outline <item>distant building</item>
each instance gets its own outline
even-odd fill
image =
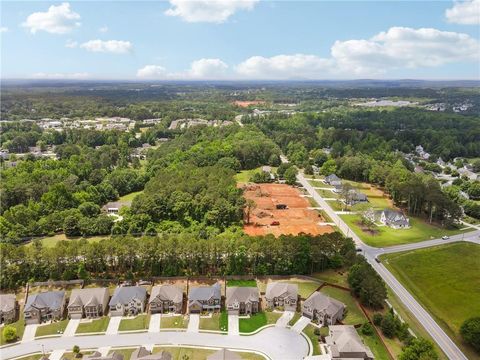
[[[358,203],[367,202],[368,202],[368,197],[364,194],[354,189],[350,189],[352,190],[349,190],[345,200],[346,204],[350,205],[354,205]]]
[[[329,327],[329,334],[325,340],[328,353],[331,357],[331,359],[346,359],[351,360],[356,359],[373,360],[374,356],[369,347],[364,344],[354,327],[350,325],[333,325]]]
[[[341,185],[341,179],[337,176],[335,174],[331,174],[325,177],[325,183],[326,183],[332,186]]]
[[[127,207],[130,206],[131,202],[127,201],[117,201],[113,202],[109,202],[102,207],[102,210],[109,214],[118,214],[120,209],[123,207]]]
[[[173,359],[171,353],[170,353],[166,351],[161,351],[156,353],[152,353],[142,346],[133,351],[130,360],[171,360]]]

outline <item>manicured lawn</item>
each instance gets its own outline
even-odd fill
[[[318,273],[314,273],[312,276],[324,282],[328,282],[334,284],[336,284],[342,286],[349,287],[347,280],[348,273],[348,269],[342,270],[337,270],[329,269]]]
[[[17,331],[17,336],[18,340],[21,340],[22,339],[25,327],[23,316],[21,313],[20,318],[18,321],[11,324],[9,324],[9,326],[13,326]],[[0,345],[3,345],[7,343],[4,337],[3,336],[3,328],[4,330],[3,326],[0,330]]]
[[[59,321],[46,325],[41,325],[37,328],[35,336],[36,337],[51,335],[56,335],[60,336],[64,331],[69,321],[70,320],[61,320],[63,321]]]
[[[310,339],[312,343],[313,347],[313,355],[321,355],[322,353],[320,349],[319,342],[319,336],[315,335],[314,332],[316,328],[310,324],[308,325],[307,325],[303,331]]]
[[[148,329],[149,325],[150,317],[150,315],[145,314],[139,315],[134,318],[130,319],[122,319],[119,325],[119,331],[128,331],[141,330]]]
[[[375,359],[386,359],[386,360],[390,358],[387,350],[376,333],[370,336],[363,335],[363,334],[357,331],[363,340],[366,345],[368,345],[373,354]]]
[[[321,285],[321,283],[312,281],[294,280],[286,280],[285,282],[293,283],[298,285],[298,292],[301,297],[306,299],[307,298]]]
[[[41,358],[42,356],[42,354],[35,354],[33,355],[27,356],[19,358],[16,359],[18,360],[37,360]]]
[[[40,239],[42,246],[48,248],[52,248],[56,246],[60,241],[70,241],[74,240],[83,239],[80,237],[68,238],[63,234],[56,234],[56,235]],[[90,237],[83,238],[85,239],[89,242],[97,242],[108,237],[109,236],[94,236]],[[23,246],[32,246],[33,242],[29,242]]]
[[[256,280],[227,280],[227,287],[256,287],[257,285]]]
[[[134,197],[142,193],[144,191],[136,191],[138,192],[133,192],[120,197],[118,201],[122,202],[133,201]]]
[[[295,312],[294,316],[293,317],[289,322],[288,324],[291,326],[293,326],[298,320],[301,316],[302,315],[298,312]]]
[[[248,170],[243,170],[239,172],[235,175],[235,179],[237,183],[248,183],[253,175],[253,174],[262,172],[261,171],[262,167],[257,167],[259,168]],[[271,167],[273,173],[276,173],[276,167]]]
[[[341,215],[341,217],[352,230],[366,243],[371,246],[382,247],[417,242],[432,239],[439,238],[445,235],[449,236],[465,232],[459,229],[446,229],[433,225],[429,224],[421,219],[410,217],[410,222],[411,228],[407,229],[393,229],[387,226],[378,226],[375,228],[378,232],[374,235],[363,231],[358,224],[362,217],[356,213],[351,215]]]
[[[176,328],[180,329],[187,328],[188,326],[188,316],[179,315],[177,316],[163,316],[161,317],[160,326],[161,329],[165,329]]]
[[[268,312],[259,312],[253,315],[248,318],[243,318],[239,319],[239,331],[242,333],[249,333],[254,331],[258,329],[263,326],[270,324],[274,324],[280,318],[282,314],[281,313],[266,311]]]
[[[172,356],[172,360],[182,360],[186,359],[191,360],[205,360],[209,356],[215,352],[215,350],[204,349],[198,348],[173,347],[172,347],[156,347],[152,350],[154,354],[163,350],[169,352]]]
[[[340,301],[347,306],[347,312],[346,316],[343,321],[345,324],[350,325],[362,324],[368,320],[362,311],[357,304],[355,300],[350,293],[350,292],[329,286],[326,286],[321,289],[322,293]]]
[[[467,355],[475,359],[474,351],[463,343],[459,334],[459,328],[465,320],[480,313],[480,263],[480,246],[472,243],[454,243],[441,246],[401,253],[382,256],[383,262],[392,272],[435,318],[439,324],[463,350]]]
[[[327,202],[331,208],[335,211],[348,211],[350,210],[349,207],[337,200],[328,200]]]
[[[203,330],[223,331],[227,331],[228,329],[228,318],[227,314],[224,310],[222,313],[215,313],[209,318],[205,318],[201,317],[200,319],[200,323],[199,328]]]
[[[98,333],[105,332],[108,326],[110,320],[110,316],[105,316],[101,318],[93,320],[89,322],[80,323],[78,327],[76,332],[77,334],[84,333]]]

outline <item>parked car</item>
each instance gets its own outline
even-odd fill
[[[375,257],[375,261],[378,263],[381,263],[381,260],[377,257]]]
[[[445,235],[441,237],[443,238],[441,239],[445,240],[449,239],[449,236]]]

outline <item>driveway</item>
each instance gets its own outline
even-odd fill
[[[190,314],[189,317],[189,321],[188,325],[187,332],[199,332],[199,328],[200,316],[199,314]]]
[[[48,357],[49,360],[61,360],[62,357],[65,351],[63,350],[54,350]]]
[[[302,332],[305,327],[309,324],[311,320],[307,317],[303,316],[293,325],[292,330],[298,333]]]
[[[143,345],[171,345],[200,347],[225,348],[249,351],[257,351],[264,354],[271,359],[302,359],[309,354],[309,345],[303,336],[287,328],[269,327],[251,336],[232,336],[210,333],[186,333],[182,331],[163,331],[156,333],[135,333],[111,335],[91,335],[60,338],[48,338],[26,342],[3,348],[1,358],[6,359],[25,356],[29,354],[41,352],[43,343],[46,352],[51,352],[55,350],[71,351],[74,345],[78,345],[82,349],[96,349],[104,347],[135,347]]]
[[[80,319],[71,319],[68,323],[66,328],[62,336],[63,337],[71,336],[75,336],[76,331],[80,322]]]
[[[287,326],[289,322],[293,317],[294,316],[294,312],[290,311],[284,311],[284,312],[281,317],[277,320],[276,325],[278,327],[287,327]]]
[[[230,315],[229,313],[228,318],[228,334],[231,335],[239,335],[239,316],[237,315]]]
[[[161,314],[152,314],[150,318],[148,332],[159,332],[160,330],[160,328]]]
[[[35,338],[35,334],[37,329],[39,325],[37,324],[28,324],[30,325],[26,325],[25,328],[24,333],[22,338],[22,342],[25,342],[33,340]]]
[[[118,333],[118,329],[122,318],[121,316],[111,316],[110,319],[106,332],[107,335],[111,335],[116,334]]]

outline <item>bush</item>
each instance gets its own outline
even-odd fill
[[[315,328],[314,333],[316,336],[320,336],[321,334],[321,332],[319,328]]]
[[[430,341],[420,338],[416,339],[413,339],[408,346],[404,347],[399,357],[399,360],[417,360],[421,359],[436,360],[438,359],[438,355],[435,350],[432,343]]]
[[[469,344],[478,352],[480,352],[480,317],[474,317],[466,320],[462,325],[460,329],[461,335],[465,342]]]
[[[383,319],[383,315],[379,313],[375,313],[373,316],[373,321],[374,325],[379,326],[380,326],[381,323]]]
[[[4,338],[7,342],[11,342],[16,340],[17,338],[17,330],[15,327],[6,325],[8,326],[5,326],[2,333]]]
[[[382,331],[386,337],[391,338],[395,337],[396,331],[396,326],[395,317],[391,313],[387,313],[383,318],[381,322],[381,327]]]
[[[374,331],[374,330],[371,324],[367,322],[362,325],[361,330],[362,334],[369,336],[373,335]]]

